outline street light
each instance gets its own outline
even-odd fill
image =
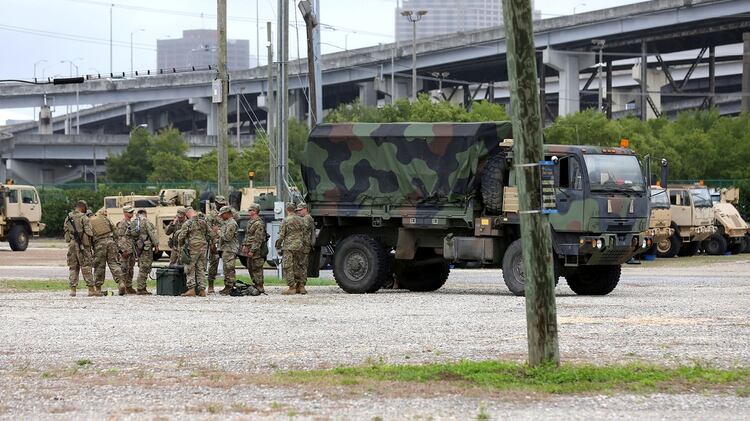
[[[47,60],[43,59],[35,62],[34,61],[33,68],[34,69],[33,72],[34,81],[36,84],[37,80],[36,73],[37,65],[41,63],[47,63]],[[36,119],[36,114],[35,107],[32,107],[33,119]]]
[[[603,99],[604,95],[602,82],[603,68],[603,49],[605,44],[605,40],[601,39],[592,39],[591,41],[593,46],[599,49],[598,72],[598,81],[599,89],[598,102],[599,112],[603,112]]]
[[[130,69],[131,77],[134,73],[133,58],[133,37],[135,33],[139,32],[143,32],[146,30],[144,29],[138,29],[138,30],[131,32],[130,33]]]
[[[427,14],[426,10],[415,11],[407,10],[401,12],[402,16],[406,17],[408,21],[412,23],[412,62],[412,100],[417,101],[417,82],[416,59],[416,24],[421,20],[423,16]]]
[[[79,88],[77,83],[76,86],[76,134],[80,134],[80,126],[79,103]],[[75,64],[75,60],[76,61],[84,60],[80,56],[72,60],[61,60],[60,63],[69,63],[69,76],[72,77],[72,68],[75,67],[76,71],[75,76],[78,77],[79,73],[79,67]],[[67,110],[66,114],[69,116],[70,112],[69,106],[67,106]],[[66,119],[69,121],[69,117]]]
[[[575,6],[574,5],[573,11],[574,16],[576,13],[576,9],[581,6],[586,6],[586,3],[580,3]]]

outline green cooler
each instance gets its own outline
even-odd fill
[[[187,290],[186,281],[186,276],[183,267],[179,266],[177,267],[169,267],[157,268],[156,272],[157,292],[156,290],[157,295],[177,296],[183,293]]]

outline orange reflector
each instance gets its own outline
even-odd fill
[[[624,148],[628,148],[629,146],[629,140],[626,138],[621,138],[620,141],[620,147]]]

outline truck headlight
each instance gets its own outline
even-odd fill
[[[596,243],[596,247],[601,250],[602,249],[604,244],[603,243],[602,239],[597,239]]]

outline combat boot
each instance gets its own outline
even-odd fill
[[[129,286],[127,287],[126,288],[126,293],[129,294],[137,294],[137,292],[136,290],[131,287],[133,286]]]
[[[102,294],[101,285],[95,285],[96,292],[100,294],[101,296]]]
[[[125,286],[124,283],[119,283],[118,286],[118,294],[121,296],[123,296],[127,294],[127,291]]]
[[[304,284],[300,283],[297,283],[296,286],[296,293],[304,295],[308,293],[306,289],[305,288]]]
[[[289,286],[288,289],[282,292],[282,295],[292,295],[297,294],[297,290],[296,285],[294,286]]]
[[[88,289],[88,296],[91,297],[101,297],[101,293],[97,292],[97,290],[95,286],[89,286]]]
[[[187,288],[189,289],[185,292],[181,294],[181,296],[190,297],[195,297],[196,295],[195,289],[194,287],[192,288]]]
[[[75,287],[70,287],[70,294],[68,294],[72,297],[75,297],[77,292],[77,288]]]
[[[215,293],[214,288],[214,282],[213,280],[209,280],[208,283],[208,293],[211,294]]]
[[[198,291],[198,296],[202,297],[206,297],[207,295],[206,289],[200,289],[199,293]]]
[[[255,287],[260,293],[265,294],[265,292],[263,284],[262,283],[260,284],[254,284]]]
[[[137,295],[152,295],[151,291],[150,293],[146,288],[142,289],[138,289],[137,291]]]
[[[219,292],[220,295],[229,295],[229,294],[232,289],[233,288],[225,284],[225,287],[221,290]]]

